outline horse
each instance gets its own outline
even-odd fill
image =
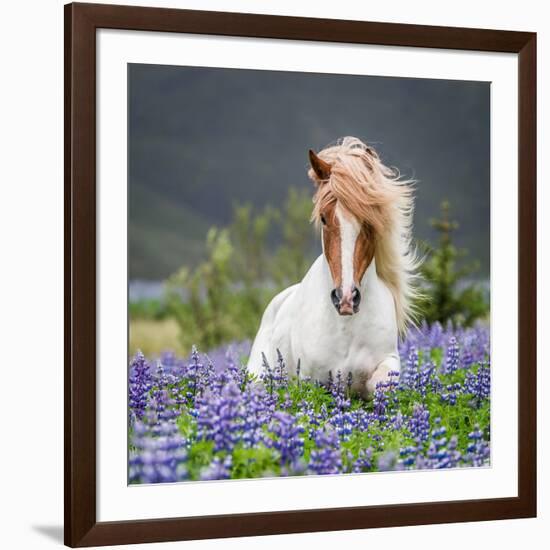
[[[344,379],[352,379],[351,389],[366,399],[371,398],[379,382],[385,382],[401,369],[397,341],[415,319],[414,303],[418,293],[417,275],[420,262],[412,243],[412,220],[414,204],[414,181],[401,178],[398,171],[383,164],[377,152],[358,138],[346,137],[316,153],[309,149],[309,176],[315,187],[311,220],[321,230],[322,252],[300,282],[287,288],[274,297],[265,310],[249,356],[248,371],[254,375],[261,375],[265,361],[272,366],[281,355],[291,376],[299,373],[325,385],[338,370]]]

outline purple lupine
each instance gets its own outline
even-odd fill
[[[271,446],[279,452],[281,457],[281,465],[287,465],[297,462],[303,453],[304,445],[304,441],[301,436],[305,431],[302,425],[297,424],[293,416],[287,413],[280,411],[276,411],[273,415],[269,430],[275,436],[274,439],[269,439],[269,446]]]
[[[397,391],[394,375],[380,385],[372,407],[351,397],[352,379],[349,372],[346,378],[336,369],[327,386],[327,393],[317,403],[304,399],[295,401],[295,387],[306,383],[319,386],[316,382],[299,375],[289,383],[283,357],[279,353],[274,367],[264,365],[263,384],[253,383],[245,368],[227,348],[220,349],[217,363],[193,350],[188,360],[180,360],[173,354],[163,352],[156,372],[142,371],[151,378],[145,392],[138,384],[140,366],[130,365],[129,391],[132,411],[134,407],[143,414],[135,428],[137,415],[133,415],[131,442],[139,443],[131,449],[129,475],[132,482],[158,482],[186,479],[185,455],[197,440],[213,440],[217,458],[197,475],[205,480],[231,477],[230,456],[235,447],[253,449],[268,445],[281,455],[280,475],[301,475],[305,473],[335,473],[369,471],[373,469],[448,468],[488,464],[489,445],[480,429],[471,431],[468,451],[459,452],[457,437],[451,433],[447,436],[440,424],[434,421],[431,435],[428,404],[432,405],[434,396],[445,406],[455,406],[459,395],[470,396],[475,407],[484,404],[490,395],[489,332],[486,326],[463,329],[436,325],[413,330],[399,347],[403,372]],[[465,383],[449,384],[444,374],[439,374],[431,360],[433,347],[443,351],[445,364],[456,362],[455,343],[461,342],[458,368],[464,369]],[[405,435],[410,432],[415,442],[396,452],[383,450],[387,430],[403,430]],[[361,449],[352,454],[345,443],[366,432],[371,445],[368,453]],[[412,390],[418,402],[410,417],[402,415],[400,401],[407,390]],[[304,446],[296,441],[307,437],[316,446],[308,451],[309,463],[304,460]],[[181,426],[185,439],[177,433],[175,417],[181,415],[183,419]],[[174,432],[169,438],[164,433],[168,425]],[[305,430],[303,434],[292,432],[298,427]],[[145,425],[147,434],[141,434]]]
[[[418,455],[422,453],[422,448],[423,447],[419,446],[410,445],[400,449],[399,454],[399,458],[398,463],[402,469],[409,469],[414,468],[416,464],[418,459]]]
[[[408,349],[406,359],[404,363],[404,367],[400,375],[400,384],[403,388],[407,388],[414,389],[418,375],[419,363],[419,358],[418,349],[413,346]]]
[[[141,351],[138,351],[130,364],[129,373],[129,406],[130,410],[137,419],[141,419],[147,406],[148,396],[152,386],[152,377],[149,365]]]
[[[329,371],[329,378],[327,388],[333,399],[334,405],[337,410],[342,411],[349,408],[351,404],[351,400],[349,398],[349,390],[347,393],[343,380],[342,372],[338,370],[335,377],[332,376],[332,371]]]
[[[216,451],[231,451],[240,439],[239,433],[242,429],[244,410],[242,395],[236,383],[232,381],[222,388],[220,395],[208,391],[197,399],[197,416],[198,438],[214,441]]]
[[[449,443],[447,445],[447,455],[444,462],[445,467],[450,468],[455,468],[459,466],[462,457],[460,451],[458,451],[458,439],[456,435],[454,435],[449,439]]]
[[[457,404],[458,395],[461,393],[462,387],[460,383],[456,383],[454,384],[450,384],[446,385],[443,391],[439,390],[441,402],[446,403],[453,406]]]
[[[134,435],[132,441],[134,448],[130,453],[129,460],[129,479],[131,483],[158,483],[182,481],[187,478],[187,470],[185,464],[187,456],[186,441],[179,433],[176,425],[172,422],[164,422],[155,426],[154,430],[146,423],[137,420],[134,424]]]
[[[277,347],[276,351],[277,357],[276,365],[273,371],[273,381],[275,389],[285,388],[288,384],[288,374],[285,361],[279,349]]]
[[[336,431],[329,429],[321,429],[316,432],[314,437],[316,448],[311,451],[310,460],[308,466],[309,471],[314,474],[323,475],[337,474],[341,471],[342,465],[342,460],[340,448],[340,443]]]
[[[270,395],[272,395],[275,388],[274,376],[273,371],[267,360],[266,355],[262,352],[261,357],[262,355],[262,371],[260,375],[260,379],[262,380]]]
[[[400,430],[405,424],[405,419],[401,411],[397,411],[397,413],[393,416],[392,416],[390,420],[392,429],[395,430]]]
[[[263,429],[271,420],[275,411],[276,402],[267,392],[263,386],[251,386],[242,394],[244,411],[243,420],[240,434],[241,442],[245,448],[252,448],[261,442],[265,442],[266,437]]]
[[[451,336],[449,343],[446,349],[445,359],[441,367],[442,374],[452,374],[458,369],[459,365],[459,358],[460,352],[457,340],[455,336]]]
[[[430,424],[429,420],[430,418],[430,412],[423,404],[415,404],[413,408],[413,412],[408,422],[408,426],[409,430],[417,442],[422,442],[427,440],[429,436]]]
[[[386,418],[386,410],[389,404],[389,400],[386,392],[384,388],[381,383],[378,383],[375,390],[374,394],[373,403],[373,414],[374,418],[380,422],[385,422]]]
[[[331,416],[329,417],[328,422],[336,431],[341,441],[348,441],[355,427],[356,416],[352,412],[336,408]]]
[[[243,341],[233,342],[213,349],[208,352],[208,362],[214,366],[218,372],[224,370],[228,364],[240,364],[241,359],[249,356],[251,348],[251,340],[247,340]]]
[[[392,451],[388,451],[379,456],[378,461],[378,470],[383,472],[403,469],[403,466],[399,463],[398,459],[398,455]]]
[[[447,461],[447,451],[446,447],[447,445],[446,428],[442,426],[439,418],[434,419],[435,428],[432,430],[427,453],[427,457],[430,461],[430,468],[441,468],[446,467]]]
[[[372,468],[373,464],[372,460],[372,456],[373,452],[372,447],[368,447],[370,448],[360,450],[357,458],[353,462],[350,470],[354,473],[360,473],[368,471]]]
[[[477,407],[481,406],[482,402],[490,396],[490,387],[491,383],[490,368],[488,363],[483,363],[479,365],[476,374],[470,371],[466,373],[466,376],[464,384],[464,392],[473,396],[473,404]]]
[[[375,389],[373,401],[373,415],[381,422],[386,421],[388,413],[392,410],[396,403],[396,390],[398,386],[398,381],[400,373],[396,371],[389,371],[387,380],[378,382]]]
[[[484,438],[483,433],[477,425],[476,425],[473,431],[468,434],[468,438],[470,442],[467,448],[467,453],[465,459],[468,464],[475,467],[483,466],[489,464],[490,452],[490,447],[488,443]]]
[[[158,423],[174,419],[179,415],[178,404],[176,400],[168,389],[164,388],[154,390],[154,394],[149,403],[150,411],[155,413],[157,422]]]
[[[205,468],[201,471],[200,478],[202,481],[217,480],[228,479],[231,477],[232,459],[232,455],[227,455],[223,460],[217,456],[213,459],[209,466]]]

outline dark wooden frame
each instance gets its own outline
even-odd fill
[[[71,547],[290,533],[532,517],[536,516],[536,37],[534,33],[318,19],[92,4],[70,4],[65,7],[65,372],[65,543]],[[519,374],[519,474],[518,497],[511,498],[279,512],[112,522],[96,522],[96,29],[105,28],[270,38],[517,53],[519,64],[519,350],[518,362]]]

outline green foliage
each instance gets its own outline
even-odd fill
[[[182,346],[189,349],[193,344],[207,350],[236,339],[252,338],[256,333],[262,314],[272,297],[290,283],[298,282],[304,276],[312,261],[313,232],[309,220],[311,201],[309,194],[291,189],[282,211],[269,207],[258,213],[248,204],[234,206],[233,219],[229,227],[224,229],[212,228],[208,231],[206,244],[207,258],[194,269],[181,268],[165,282],[167,312],[176,320],[180,329]],[[281,233],[281,245],[270,255],[269,236],[275,230]]]
[[[269,232],[276,214],[272,208],[267,207],[261,212],[255,215],[250,204],[234,206],[233,220],[229,229],[230,237],[234,245],[231,263],[235,322],[241,327],[243,337],[253,337],[260,318],[266,305],[273,295],[273,291],[268,288],[265,283],[269,275],[269,261],[267,240]]]
[[[310,220],[312,201],[309,193],[290,188],[289,193],[282,212],[276,211],[276,216],[282,231],[282,243],[276,252],[271,273],[278,286],[285,287],[299,282],[310,267],[312,252],[312,242],[314,234]]]
[[[276,476],[280,475],[280,459],[277,453],[272,449],[260,444],[252,448],[245,448],[241,445],[237,446],[232,453],[232,460],[231,479],[246,479],[270,476]]]
[[[418,308],[422,315],[428,323],[439,322],[444,324],[450,321],[456,325],[470,326],[475,320],[485,317],[488,313],[489,307],[482,290],[473,283],[467,284],[465,280],[479,269],[477,262],[463,263],[468,251],[457,249],[453,243],[452,234],[458,227],[458,223],[450,219],[450,204],[446,201],[441,204],[441,218],[431,220],[431,224],[439,234],[439,242],[436,248],[425,245],[427,257],[422,265],[421,274],[426,284],[423,296],[419,299]]]
[[[166,318],[169,314],[167,306],[164,300],[156,299],[143,299],[135,302],[129,302],[129,310],[130,318],[133,319],[161,320]]]
[[[228,229],[211,228],[208,232],[206,245],[208,258],[193,271],[183,267],[166,281],[166,300],[172,314],[182,329],[185,340],[189,342],[189,335],[193,336],[192,341],[210,350],[221,343],[241,336],[239,329],[234,322],[232,298],[232,276],[230,264],[233,252]]]

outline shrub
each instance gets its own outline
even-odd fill
[[[439,234],[439,241],[437,247],[433,248],[424,243],[426,258],[421,267],[421,275],[426,285],[417,305],[421,315],[428,323],[439,322],[444,324],[449,321],[456,325],[471,326],[475,320],[483,318],[488,314],[489,306],[482,289],[474,283],[468,282],[468,278],[480,268],[476,262],[464,263],[468,251],[457,249],[453,243],[453,233],[458,227],[458,223],[450,219],[450,204],[446,201],[441,204],[441,217],[430,222]]]

